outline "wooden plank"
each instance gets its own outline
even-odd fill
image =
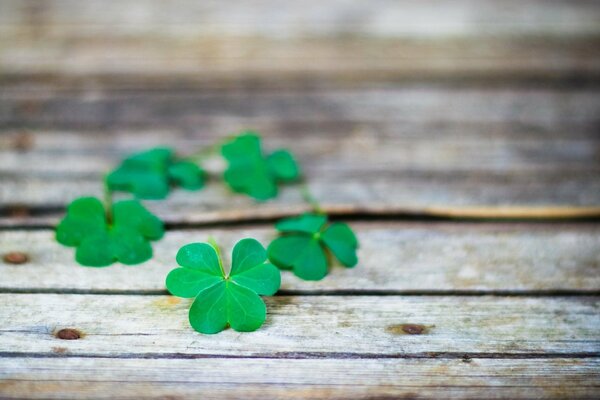
[[[31,358],[0,358],[0,394],[3,398],[118,399],[159,398],[234,398],[257,399],[273,398],[282,399],[363,399],[367,398],[388,399],[408,398],[431,399],[463,399],[467,398],[508,399],[551,399],[556,398],[589,399],[594,397],[600,384],[600,366],[597,358],[572,359],[564,358],[539,360],[521,359],[453,359],[387,359],[383,360],[357,359],[198,359],[194,360],[68,358],[47,359]]]
[[[79,195],[102,193],[98,178],[125,153],[167,141],[180,150],[204,146],[233,131],[253,125],[265,133],[267,147],[288,146],[298,155],[312,189],[330,211],[393,213],[417,212],[446,207],[515,206],[597,206],[600,202],[598,146],[598,98],[596,89],[564,90],[534,89],[486,90],[482,89],[398,86],[390,90],[254,92],[194,92],[142,93],[102,92],[95,98],[87,98],[86,93],[8,92],[0,102],[0,124],[6,127],[39,126],[42,130],[24,134],[8,130],[2,136],[0,169],[5,183],[0,190],[0,203],[53,207],[61,207]],[[218,219],[229,219],[237,215],[281,215],[303,208],[298,190],[286,190],[282,198],[258,210],[251,200],[229,195],[223,186],[210,186],[202,195],[176,192],[163,216],[173,218],[186,216],[198,222]],[[105,138],[81,135],[82,130],[97,133],[100,126],[106,126],[109,132]],[[21,136],[29,137],[29,150],[22,150]],[[47,131],[62,127],[68,131]]]
[[[304,171],[309,175],[335,174],[343,179],[345,170],[350,174],[374,172],[387,173],[399,171],[413,172],[424,171],[440,173],[453,171],[457,173],[476,172],[500,173],[506,172],[538,173],[559,170],[567,172],[600,169],[600,158],[596,155],[600,148],[600,141],[592,123],[582,128],[578,123],[565,124],[569,132],[552,128],[533,133],[508,123],[482,130],[482,125],[457,124],[432,131],[426,123],[419,123],[399,131],[393,129],[401,123],[392,124],[366,123],[362,128],[359,122],[352,125],[342,123],[338,126],[330,126],[319,132],[313,127],[305,127],[297,132],[280,131],[270,127],[261,131],[264,137],[264,147],[268,150],[284,147],[291,149],[301,162]],[[11,130],[0,132],[0,174],[11,176],[100,178],[128,154],[155,146],[166,145],[173,147],[183,156],[224,141],[229,129],[223,129],[222,135],[200,132],[191,134],[176,130],[154,131],[139,130],[111,131],[98,135],[79,131]],[[216,176],[223,167],[224,162],[211,159],[205,166]]]
[[[266,323],[258,331],[241,334],[229,329],[217,335],[202,335],[192,330],[187,319],[191,300],[165,296],[41,294],[0,294],[0,354],[26,356],[50,356],[55,355],[159,358],[217,356],[288,357],[428,357],[438,355],[461,356],[468,353],[475,356],[538,355],[597,355],[600,348],[600,303],[598,297],[553,297],[531,298],[526,297],[394,296],[279,296],[265,299],[269,312]],[[61,340],[54,337],[54,332],[67,327],[78,329],[84,337],[79,340]]]
[[[484,0],[460,0],[452,1],[424,0],[417,3],[407,0],[375,0],[369,5],[351,2],[306,0],[302,5],[293,3],[282,5],[275,0],[233,1],[227,6],[215,1],[199,2],[184,0],[165,2],[158,0],[145,0],[142,5],[133,0],[107,4],[99,0],[83,3],[72,0],[49,0],[35,7],[16,0],[4,0],[1,20],[2,33],[17,32],[37,27],[44,33],[53,33],[59,37],[108,35],[109,37],[142,36],[192,37],[207,34],[245,36],[254,34],[268,37],[337,36],[349,33],[389,37],[473,35],[486,35],[490,36],[523,34],[546,35],[578,35],[600,32],[597,23],[600,18],[600,11],[594,2],[583,0],[561,0],[549,2],[542,0]],[[431,13],[434,8],[439,13]]]
[[[166,39],[126,39],[115,42],[105,38],[89,38],[51,42],[40,40],[28,43],[5,36],[6,40],[0,39],[0,68],[0,83],[9,87],[26,88],[35,83],[63,88],[74,87],[98,87],[127,88],[176,86],[206,88],[238,88],[242,86],[276,88],[316,86],[335,87],[361,87],[365,83],[412,82],[427,79],[444,82],[518,82],[593,82],[597,80],[600,66],[597,36],[590,38],[488,38],[409,39],[403,40],[346,38],[338,39],[269,40],[262,38],[231,38],[211,37],[175,44]]]
[[[335,291],[378,292],[390,293],[451,291],[508,292],[599,291],[600,283],[597,268],[600,261],[600,228],[594,225],[472,224],[424,223],[352,223],[360,241],[359,264],[354,270],[335,265],[327,278],[317,282],[302,281],[288,272],[283,273],[282,290],[320,293]],[[30,260],[27,264],[10,265],[0,260],[0,291],[72,290],[109,292],[138,291],[162,293],[166,274],[175,267],[175,254],[180,247],[190,242],[207,240],[212,235],[221,246],[225,257],[229,257],[230,250],[237,241],[245,237],[253,237],[267,245],[275,235],[273,228],[241,227],[242,228],[169,231],[164,239],[154,244],[155,258],[137,267],[117,265],[104,269],[79,267],[74,260],[74,249],[61,246],[54,241],[52,231],[0,231],[0,247],[3,252],[16,251],[25,252]]]
[[[232,129],[270,127],[274,133],[283,134],[287,128],[304,124],[315,135],[325,127],[314,124],[334,123],[353,122],[358,126],[369,123],[388,123],[386,131],[396,135],[416,126],[422,130],[439,131],[448,125],[458,133],[457,122],[462,127],[477,123],[485,132],[497,132],[497,128],[528,130],[559,131],[566,127],[588,129],[598,123],[598,89],[593,87],[555,89],[528,87],[507,87],[493,88],[482,86],[398,84],[358,89],[332,90],[313,88],[305,90],[246,90],[242,89],[205,91],[201,90],[107,90],[92,87],[62,92],[38,86],[29,90],[5,89],[0,98],[0,127],[8,128],[77,129],[94,129],[98,131],[131,128],[183,130],[191,137],[208,135],[209,130],[221,135],[230,134]]]
[[[0,68],[12,78],[21,74],[25,82],[30,74],[73,76],[129,75],[119,86],[145,75],[182,76],[208,84],[215,81],[258,80],[283,84],[299,76],[318,76],[347,84],[367,79],[383,80],[437,75],[464,78],[487,75],[518,75],[534,78],[562,75],[581,77],[581,72],[597,76],[600,10],[590,1],[497,0],[425,1],[420,2],[381,0],[367,4],[333,1],[304,1],[301,6],[291,3],[283,5],[273,1],[231,2],[226,6],[216,2],[179,1],[175,2],[147,1],[141,5],[131,0],[108,5],[103,2],[46,1],[41,3],[26,3],[14,1],[3,1],[0,28]]]

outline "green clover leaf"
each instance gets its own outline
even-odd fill
[[[111,208],[112,222],[107,221],[106,212],[102,203],[95,197],[84,197],[75,200],[68,207],[66,215],[56,228],[56,238],[59,243],[71,247],[76,247],[76,260],[84,266],[97,267],[107,266],[116,261],[130,265],[142,263],[152,257],[152,248],[149,241],[159,239],[163,236],[164,230],[163,223],[155,216],[147,210],[137,200],[127,200],[114,203]]]
[[[258,295],[272,295],[280,288],[280,274],[278,269],[271,264],[265,262],[267,258],[265,249],[258,241],[249,238],[239,241],[234,247],[232,257],[232,266],[229,276],[225,274],[219,255],[215,247],[207,243],[192,243],[181,248],[176,257],[177,262],[181,267],[171,271],[166,278],[166,288],[175,296],[195,299],[189,311],[189,322],[196,331],[207,334],[217,333],[229,326],[238,332],[247,332],[257,330],[266,320],[266,305]]]
[[[328,268],[327,249],[333,254],[343,266],[352,267],[358,263],[356,252],[358,246],[358,242],[354,233],[346,223],[334,223],[327,225],[327,219],[326,215],[311,214],[307,213],[300,216],[279,221],[274,227],[284,234],[276,239],[268,246],[268,257],[271,262],[282,269],[292,269],[295,275],[306,280],[320,280],[326,276]]]
[[[228,161],[229,165],[224,174],[224,179],[233,191],[246,194],[258,200],[265,200],[275,197],[278,191],[277,183],[291,182],[299,178],[300,174],[298,166],[293,156],[289,151],[281,149],[276,151],[265,157],[262,152],[260,138],[253,132],[248,131],[222,146],[221,151],[224,158]]]
[[[171,185],[177,185],[188,190],[196,190],[203,187],[205,179],[204,171],[191,161],[177,160],[172,149],[166,148],[155,148],[131,156],[125,159],[120,166],[110,173],[106,179],[108,189],[131,192],[138,198],[145,199],[163,199],[168,195]]]

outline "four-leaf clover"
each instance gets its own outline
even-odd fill
[[[217,250],[209,243],[192,243],[181,248],[176,257],[177,262],[181,267],[171,271],[166,278],[166,287],[173,295],[186,298],[195,298],[189,311],[189,322],[196,331],[207,334],[217,333],[229,326],[237,331],[244,332],[257,330],[266,320],[266,305],[258,295],[273,295],[280,287],[280,274],[278,269],[271,264],[265,262],[267,258],[265,248],[255,239],[243,239],[235,245],[232,255],[232,266],[229,274],[225,273]]]
[[[178,185],[185,189],[192,190],[200,189],[204,185],[205,175],[198,165],[190,161],[176,160],[173,150],[168,148],[156,148],[132,155],[124,160],[119,167],[110,173],[106,179],[107,186],[112,190],[128,191],[134,194],[137,198],[146,199],[163,199],[168,195],[171,185]]]
[[[278,191],[277,183],[295,181],[300,175],[298,165],[289,151],[281,149],[276,151],[265,157],[262,152],[260,139],[254,132],[248,132],[239,136],[222,146],[221,151],[224,158],[228,161],[229,165],[224,174],[224,179],[235,192],[244,193],[258,200],[266,200],[276,196]]]
[[[67,214],[57,227],[56,232],[56,238],[59,243],[67,246],[76,247],[76,260],[81,264],[86,266],[99,267],[107,266],[116,261],[129,265],[141,263],[152,257],[152,248],[149,241],[160,239],[164,232],[163,222],[147,210],[137,200],[128,200],[116,202],[112,205],[109,222],[104,206],[96,197],[83,197],[74,201],[68,206]]]
[[[347,267],[352,267],[356,265],[357,261],[356,251],[358,247],[358,242],[355,235],[348,225],[344,223],[333,223],[327,226],[327,216],[315,214],[304,214],[304,215],[279,221],[275,226],[283,235],[275,239],[268,248],[268,257],[271,262],[282,269],[292,269],[295,275],[306,280],[320,280],[327,274],[328,264],[326,249],[329,249],[342,264]]]

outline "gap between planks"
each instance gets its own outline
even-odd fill
[[[102,359],[125,360],[187,360],[210,359],[276,360],[402,360],[436,359],[443,360],[461,360],[468,362],[475,359],[484,360],[541,360],[564,359],[579,359],[600,360],[600,351],[598,352],[581,352],[567,353],[563,352],[545,353],[504,353],[488,352],[484,353],[470,352],[430,352],[386,354],[373,353],[325,352],[287,352],[246,355],[224,354],[193,354],[171,353],[145,353],[141,354],[127,353],[115,354],[73,353],[59,353],[0,352],[0,358],[63,359]]]
[[[330,206],[324,205],[320,208],[330,216],[331,221],[361,222],[374,221],[436,223],[442,222],[463,223],[538,223],[542,224],[555,223],[595,223],[600,221],[600,207],[547,206],[505,206],[495,207],[491,206],[471,207],[433,207],[422,209],[409,209],[402,207],[392,211],[388,206],[384,209],[364,209],[350,210],[345,206]],[[66,206],[27,206],[9,205],[0,206],[0,230],[40,230],[53,229],[66,212]],[[280,219],[311,211],[309,206],[300,207],[298,211],[278,209],[269,211],[258,217],[250,215],[216,216],[197,221],[173,220],[165,222],[165,229],[169,231],[214,228],[242,227],[261,225],[271,225]]]

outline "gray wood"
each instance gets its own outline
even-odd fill
[[[122,90],[87,87],[72,91],[36,86],[30,89],[4,89],[0,98],[0,127],[27,129],[94,130],[99,133],[112,129],[140,128],[167,131],[184,129],[189,138],[217,135],[228,135],[240,129],[267,128],[273,136],[305,128],[312,135],[327,134],[327,130],[336,129],[339,136],[374,134],[381,130],[389,136],[404,135],[415,137],[422,131],[428,131],[427,136],[448,130],[459,135],[462,128],[472,132],[474,127],[484,136],[517,129],[528,134],[541,136],[548,131],[560,132],[565,128],[575,131],[595,132],[592,128],[598,124],[598,89],[593,86],[562,88],[527,86],[521,87],[500,87],[477,85],[389,84],[356,89],[326,89],[315,88],[280,90],[238,88],[222,90],[189,90],[174,88],[159,90]],[[342,125],[335,128],[332,124],[353,123],[353,126]],[[562,132],[560,136],[568,138],[568,132]]]
[[[310,291],[318,293],[340,291],[401,293],[408,292],[462,291],[505,292],[600,291],[600,277],[597,270],[600,260],[600,227],[591,225],[477,224],[425,223],[381,223],[350,223],[357,233],[360,243],[358,266],[353,269],[335,266],[324,280],[316,282],[302,281],[289,272],[282,273],[282,290]],[[237,240],[251,236],[266,245],[276,236],[273,227],[248,227],[238,228],[211,228],[200,230],[169,231],[163,239],[153,244],[155,255],[152,260],[138,266],[116,265],[103,269],[81,267],[74,260],[74,249],[61,246],[54,239],[53,231],[0,231],[0,248],[3,252],[16,251],[25,252],[31,261],[20,265],[10,265],[0,260],[0,290],[11,291],[45,290],[116,291],[152,291],[160,294],[164,289],[164,280],[168,272],[176,266],[175,255],[180,247],[191,242],[206,241],[211,235],[219,243],[226,259]]]
[[[316,76],[329,80],[353,84],[357,78],[381,80],[429,76],[453,76],[459,79],[495,75],[531,78],[566,76],[597,75],[600,8],[592,1],[495,0],[427,1],[401,1],[381,0],[368,2],[326,1],[305,1],[300,4],[271,1],[232,2],[204,1],[146,1],[141,4],[132,0],[110,4],[100,1],[82,2],[57,0],[31,3],[14,0],[3,0],[0,17],[0,69],[10,77],[21,76],[25,83],[30,75],[77,77],[127,76],[135,80],[147,75],[182,76],[208,84],[238,80],[274,82],[279,85]],[[119,86],[131,84],[131,79],[120,79]]]
[[[408,398],[431,399],[532,399],[566,398],[573,399],[589,399],[595,396],[600,385],[599,362],[593,358],[574,359],[566,358],[540,359],[377,359],[196,359],[192,360],[156,359],[58,358],[0,358],[0,396],[46,399],[89,399],[191,398],[214,399],[233,398],[256,399],[274,398],[281,399],[363,399],[367,398],[388,399]],[[63,348],[59,343],[56,348],[59,353]]]
[[[583,0],[561,0],[549,2],[542,0],[462,0],[452,1],[424,0],[416,3],[409,0],[375,0],[369,4],[329,0],[325,1],[307,0],[302,4],[292,3],[281,4],[275,0],[232,1],[227,5],[215,0],[200,2],[185,0],[166,2],[158,0],[147,0],[140,4],[133,0],[125,0],[114,4],[95,0],[83,3],[73,0],[48,0],[36,7],[14,0],[3,0],[2,32],[18,32],[37,24],[42,33],[54,33],[58,36],[87,36],[104,34],[114,37],[152,35],[161,34],[168,37],[194,37],[202,34],[242,36],[250,34],[271,37],[334,36],[350,33],[394,37],[469,35],[483,34],[487,36],[523,34],[552,35],[580,35],[600,32],[597,23],[600,18],[600,11],[594,2]],[[37,21],[31,19],[35,14]]]
[[[267,148],[288,147],[297,154],[312,190],[328,210],[336,212],[369,212],[385,214],[409,212],[450,214],[460,208],[487,206],[579,206],[594,207],[600,204],[598,180],[598,97],[595,89],[556,90],[538,89],[486,90],[474,88],[453,88],[398,86],[389,90],[333,91],[321,90],[276,92],[262,91],[254,95],[238,91],[206,93],[176,91],[158,94],[103,92],[90,99],[83,93],[26,92],[8,91],[0,102],[0,123],[6,126],[41,126],[28,134],[21,131],[5,130],[2,136],[0,170],[4,183],[0,189],[0,205],[18,204],[60,208],[77,196],[101,194],[100,176],[128,152],[153,145],[170,143],[182,151],[207,145],[232,132],[254,126],[265,133]],[[165,219],[204,222],[268,215],[279,216],[299,211],[304,207],[297,189],[285,190],[280,198],[259,207],[242,196],[231,196],[223,186],[214,184],[199,194],[179,191],[154,209]],[[109,127],[106,137],[99,137],[98,126]],[[217,163],[208,165],[216,174],[222,167]],[[24,152],[19,137],[29,138]],[[15,106],[21,102],[34,108]],[[527,216],[527,211],[511,216]],[[89,130],[90,135],[76,135]]]
[[[0,353],[23,355],[56,355],[56,346],[65,348],[59,353],[73,356],[172,357],[199,355],[272,357],[289,356],[396,357],[408,355],[424,357],[442,354],[506,355],[511,354],[597,355],[600,348],[600,303],[597,297],[558,297],[524,298],[520,297],[402,296],[279,296],[267,298],[268,316],[264,325],[258,331],[241,334],[229,329],[216,335],[201,335],[189,327],[188,310],[192,300],[168,296],[41,294],[0,294]],[[66,327],[79,329],[85,337],[79,340],[60,340],[52,336],[54,332]],[[416,324],[419,334],[409,334],[404,324]]]
[[[282,294],[265,299],[270,313],[263,329],[243,335],[230,330],[211,336],[195,333],[186,321],[190,301],[164,295],[163,283],[180,245],[214,236],[226,250],[242,237],[255,237],[267,244],[274,235],[270,220],[307,210],[298,187],[285,188],[277,199],[260,205],[213,182],[200,193],[177,191],[166,201],[146,204],[173,228],[154,246],[156,257],[138,267],[83,268],[74,263],[73,250],[56,244],[49,228],[62,216],[65,205],[79,195],[102,195],[101,176],[129,152],[165,143],[184,153],[240,130],[254,127],[265,135],[268,148],[290,147],[301,162],[311,191],[330,213],[353,218],[416,216],[551,219],[600,217],[600,99],[597,86],[600,68],[600,6],[590,0],[375,0],[367,2],[307,0],[300,2],[255,1],[123,0],[118,2],[61,0],[35,1],[0,0],[0,252],[25,251],[30,261],[17,266],[0,261],[0,398],[281,398],[285,399],[508,398],[594,398],[600,389],[599,228],[597,224],[532,224],[400,222],[352,222],[361,242],[359,265],[353,271],[337,266],[323,282],[304,282],[284,272]],[[54,335],[66,326],[82,331],[79,340],[60,340]],[[217,176],[223,165],[213,158],[205,166]]]

